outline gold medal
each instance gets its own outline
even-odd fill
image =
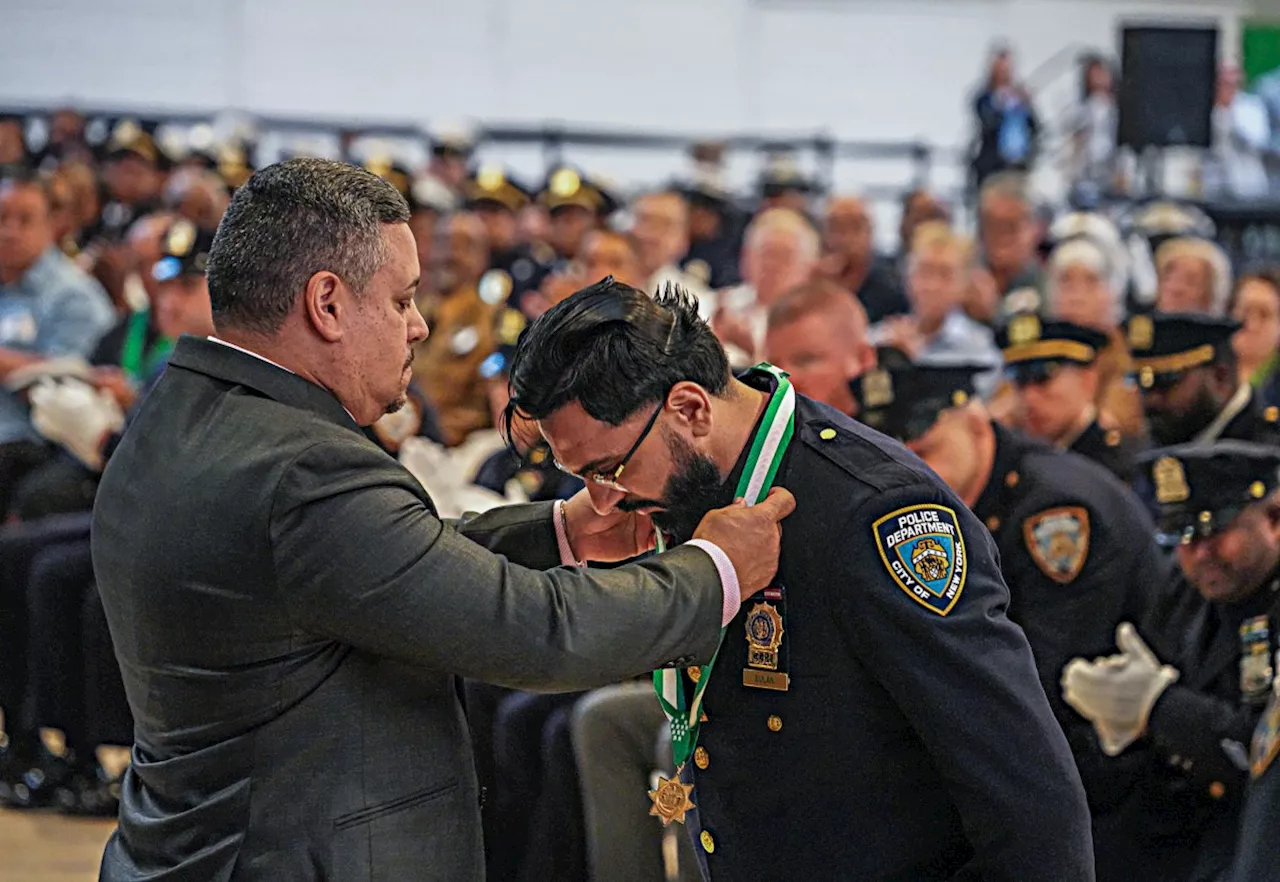
[[[653,803],[648,814],[660,818],[664,827],[674,822],[684,824],[687,811],[696,807],[690,797],[694,785],[684,785],[679,779],[679,771],[672,779],[660,778],[657,789],[647,792]]]

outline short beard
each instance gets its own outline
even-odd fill
[[[1186,412],[1180,414],[1162,411],[1152,411],[1147,414],[1148,425],[1152,437],[1158,446],[1169,446],[1188,442],[1210,425],[1222,410],[1222,406],[1215,398],[1209,388],[1202,387]]]
[[[665,484],[662,500],[625,499],[617,506],[625,512],[658,505],[662,508],[651,515],[653,522],[664,534],[672,545],[682,544],[690,540],[702,520],[708,512],[726,504],[729,500],[724,499],[723,480],[714,461],[698,452],[680,436],[666,431],[664,426],[663,435],[673,462],[673,472]]]

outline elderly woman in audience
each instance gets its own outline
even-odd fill
[[[1250,383],[1267,406],[1280,406],[1280,347],[1280,266],[1269,266],[1246,273],[1238,280],[1231,299],[1230,315],[1242,324],[1232,339],[1232,347],[1236,355],[1240,381]]]
[[[1128,378],[1133,366],[1120,327],[1124,317],[1123,293],[1120,287],[1121,274],[1116,271],[1114,255],[1101,245],[1087,237],[1065,241],[1053,251],[1048,261],[1043,312],[1049,317],[1072,322],[1106,333],[1111,341],[1098,358],[1099,381],[1096,405],[1099,413],[1107,415],[1125,436],[1136,437],[1144,432],[1141,401],[1132,382]]]
[[[1219,316],[1225,314],[1231,289],[1231,271],[1228,258],[1220,247],[1208,240],[1188,237],[1170,239],[1158,248],[1155,255],[1157,279],[1156,309],[1163,312],[1185,312]]]
[[[787,292],[810,279],[818,264],[821,245],[819,233],[805,217],[790,209],[775,208],[759,213],[746,230],[741,261],[744,283],[721,293],[718,310],[712,320],[711,327],[724,346],[734,367],[749,367],[761,358],[769,308]]]

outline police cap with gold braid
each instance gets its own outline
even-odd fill
[[[1163,546],[1174,545],[1213,535],[1228,526],[1245,508],[1270,496],[1280,485],[1280,448],[1241,441],[1227,440],[1206,444],[1166,447],[1146,452],[1139,458],[1140,476],[1135,486],[1155,516],[1158,532],[1157,537]]]
[[[1091,365],[1109,340],[1104,333],[1082,325],[1060,320],[1043,320],[1033,312],[1013,316],[997,331],[997,343],[1003,353],[1006,372],[1014,382],[1020,384],[1042,382],[1052,377],[1062,364]]]
[[[554,213],[566,207],[578,207],[586,209],[604,218],[619,208],[616,199],[603,188],[573,168],[567,167],[559,167],[550,173],[543,189],[538,195],[538,200],[548,211]]]
[[[1132,315],[1125,323],[1125,330],[1139,384],[1142,389],[1166,387],[1178,381],[1187,371],[1217,362],[1229,354],[1231,337],[1240,327],[1239,323],[1229,318],[1189,313],[1157,313]]]
[[[162,255],[152,268],[152,277],[158,282],[166,282],[182,276],[201,276],[205,274],[214,237],[213,233],[199,229],[188,220],[177,220],[169,229],[162,240]]]
[[[944,410],[965,405],[974,397],[974,377],[990,370],[990,365],[972,364],[914,364],[899,362],[894,364],[875,368],[865,373],[850,384],[859,409],[857,416],[860,421],[874,429],[904,442],[918,438],[929,430]]]
[[[497,205],[510,211],[517,212],[529,204],[532,198],[528,190],[516,181],[501,166],[483,166],[473,175],[463,181],[462,188],[467,208],[474,208],[484,205]]]

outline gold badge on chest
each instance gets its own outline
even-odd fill
[[[782,644],[785,631],[783,619],[784,595],[783,588],[771,586],[763,594],[765,600],[754,605],[747,615],[745,622],[745,637],[747,644],[747,666],[743,671],[743,686],[785,691],[789,688],[789,677],[782,662]]]

